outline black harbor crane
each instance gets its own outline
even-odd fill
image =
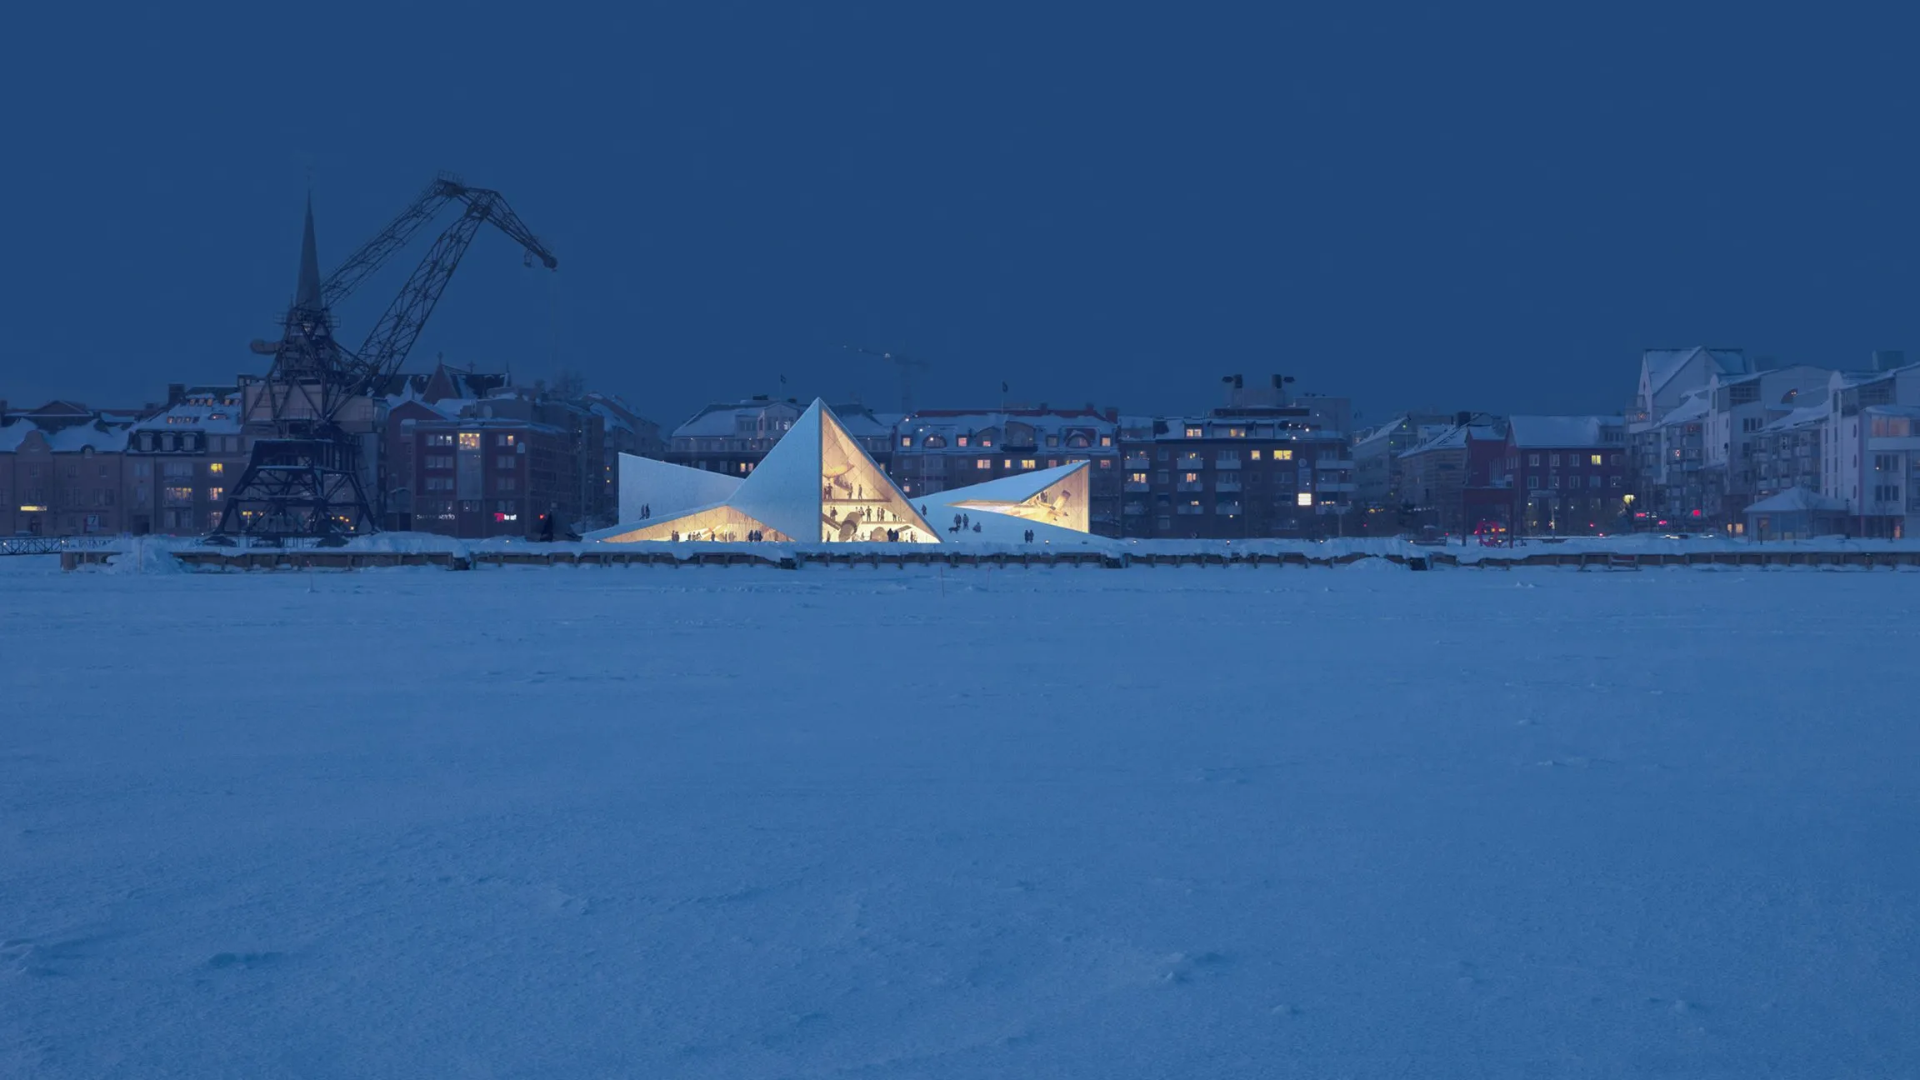
[[[236,535],[272,542],[304,537],[337,544],[347,536],[377,531],[379,518],[375,502],[382,490],[379,465],[380,397],[407,357],[482,224],[491,224],[524,248],[526,264],[557,268],[557,258],[523,223],[498,191],[468,186],[455,176],[442,174],[399,215],[323,280],[319,273],[311,202],[307,209],[297,287],[276,342],[254,341],[253,351],[274,357],[266,377],[242,379],[242,425],[253,446],[247,467],[228,495],[212,541],[230,543]],[[356,351],[337,341],[332,310],[452,204],[460,213],[437,237]]]

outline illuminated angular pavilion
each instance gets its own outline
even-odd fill
[[[1077,461],[1063,466],[1000,478],[976,485],[945,491],[929,497],[928,501],[942,508],[942,512],[928,511],[935,525],[949,526],[948,517],[958,515],[970,521],[978,514],[993,514],[1021,520],[1035,526],[1049,526],[1084,534],[1089,532],[1089,461]]]
[[[700,471],[653,462],[637,480],[636,491],[703,492],[722,496],[709,503],[669,516],[628,522],[593,535],[609,542],[679,541],[684,540],[811,542],[888,541],[937,544],[941,540],[907,498],[846,431],[827,405],[816,399],[752,472],[730,489],[722,476],[709,481],[672,474]],[[632,516],[623,504],[622,516]]]

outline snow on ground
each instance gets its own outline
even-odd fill
[[[0,1077],[459,1077],[1898,1076],[1920,1069],[1912,1000],[1920,956],[1913,680],[1920,574],[1860,573],[1258,570],[1150,571],[395,570],[341,574],[58,574],[54,560],[16,558],[0,572]]]

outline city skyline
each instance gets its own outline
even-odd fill
[[[1369,420],[1406,407],[1583,412],[1618,409],[1617,375],[1643,348],[1706,343],[1834,367],[1917,340],[1905,254],[1919,237],[1901,180],[1914,153],[1889,134],[1912,127],[1898,47],[1912,14],[1802,22],[1761,12],[1649,11],[1596,19],[1551,15],[1246,11],[1184,24],[1111,11],[1097,24],[1042,11],[1015,20],[914,12],[663,12],[527,16],[509,41],[490,22],[399,11],[373,21],[263,12],[241,33],[211,13],[131,14],[129,33],[96,37],[78,13],[42,7],[17,17],[0,86],[25,103],[12,144],[24,164],[1,179],[20,252],[0,273],[1,357],[13,398],[146,398],[167,381],[224,382],[264,366],[245,344],[268,333],[291,288],[302,199],[313,190],[326,266],[373,233],[441,168],[503,191],[563,260],[558,274],[531,273],[497,236],[477,243],[414,356],[541,377],[565,366],[667,423],[742,390],[883,404],[896,397],[892,372],[844,345],[922,356],[921,398],[961,408],[993,404],[1004,380],[1017,399],[1147,410],[1205,405],[1204,381],[1234,371],[1288,371],[1302,390],[1351,395]],[[351,58],[365,79],[280,80],[256,93],[230,93],[225,62],[257,35]],[[367,327],[393,286],[384,278],[340,313],[348,329]]]

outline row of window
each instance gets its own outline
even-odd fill
[[[451,470],[455,468],[455,454],[428,454],[423,457],[424,468],[431,470]],[[494,468],[499,471],[516,471],[521,459],[517,454],[496,455],[494,462]]]
[[[457,433],[430,433],[425,437],[428,447],[457,447],[464,450],[479,450],[483,444],[483,434],[474,432]],[[499,447],[514,447],[518,445],[517,433],[495,433],[494,446]]]
[[[1602,487],[1602,476],[1595,474],[1588,474],[1586,488],[1597,489]],[[1529,490],[1542,490],[1541,478],[1537,476],[1529,476],[1527,486]],[[1547,489],[1560,489],[1562,485],[1562,478],[1556,474],[1548,478]],[[1570,476],[1566,485],[1569,490],[1582,488],[1579,476]],[[1606,486],[1615,489],[1622,487],[1622,477],[1612,476]]]
[[[1044,445],[1049,448],[1088,449],[1093,445],[1091,437],[1084,433],[1074,432],[1063,438],[1057,434],[1050,434],[1044,437]],[[976,436],[960,435],[955,437],[955,446],[968,449],[971,437],[977,440],[974,445],[982,449],[993,448],[992,436]],[[947,447],[947,439],[941,435],[927,435],[921,440],[920,447],[926,449],[941,449]],[[903,449],[914,448],[913,436],[902,435],[898,445]],[[1111,447],[1113,443],[1112,435],[1100,435],[1099,442],[1100,447]]]
[[[430,476],[425,478],[424,489],[429,492],[450,492],[456,489],[455,478],[444,476]],[[495,490],[502,493],[518,491],[517,477],[497,477],[495,481]]]
[[[1569,453],[1565,454],[1554,452],[1547,455],[1549,467],[1560,467],[1563,463],[1561,458],[1566,457],[1565,464],[1570,467],[1579,467],[1583,462],[1590,466],[1597,467],[1608,464],[1618,467],[1622,462],[1622,455],[1618,453],[1607,454],[1593,453],[1589,454]],[[1542,465],[1542,453],[1535,452],[1528,454],[1527,465],[1534,467]],[[1513,468],[1518,466],[1517,454],[1508,458],[1508,467]]]
[[[156,433],[150,432],[139,432],[131,444],[139,452],[190,452],[237,453],[241,451],[241,435],[207,435],[200,433]]]

